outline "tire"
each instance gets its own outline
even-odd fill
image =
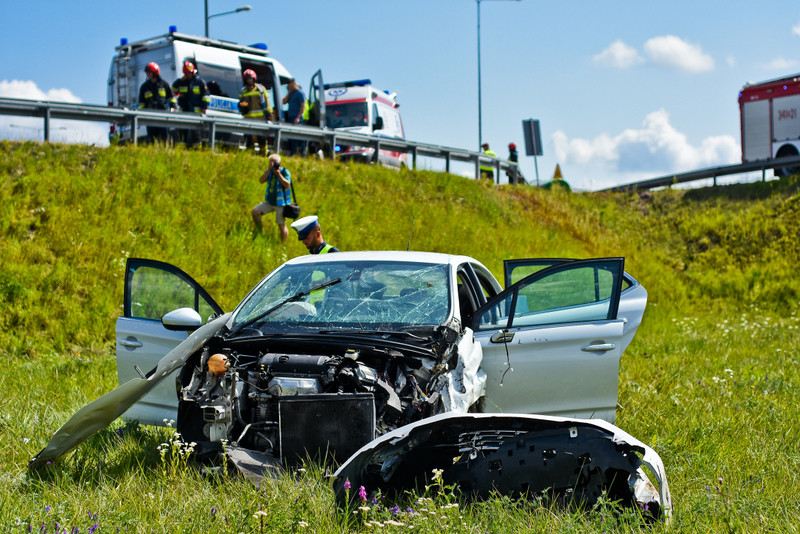
[[[800,167],[778,167],[773,170],[775,176],[781,178],[793,175],[800,174]],[[800,155],[797,149],[794,145],[788,144],[782,146],[778,151],[775,157],[778,158],[796,156]]]

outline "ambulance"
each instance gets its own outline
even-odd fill
[[[229,42],[178,33],[176,26],[170,26],[168,34],[140,41],[130,42],[122,38],[112,59],[108,79],[108,107],[137,108],[139,88],[146,81],[145,66],[152,61],[159,65],[161,77],[170,85],[182,75],[182,67],[185,61],[191,61],[197,68],[198,76],[206,82],[211,96],[211,100],[207,112],[208,116],[230,117],[241,118],[238,106],[238,96],[242,86],[242,73],[249,68],[256,72],[258,82],[268,90],[269,106],[273,108],[273,120],[283,119],[282,97],[287,94],[286,86],[292,77],[286,68],[268,54],[267,46],[262,43],[245,46]],[[131,137],[130,126],[112,124],[110,136],[122,142],[130,141]],[[141,125],[137,134],[139,138],[145,138],[146,128]],[[237,139],[229,139],[230,143],[238,143]],[[217,139],[223,142],[227,139]]]
[[[374,88],[370,79],[324,84],[325,124],[327,128],[376,136],[405,140],[405,135],[396,94]],[[334,148],[339,158],[370,162],[374,160],[374,148],[353,145],[337,144]],[[391,167],[406,167],[408,163],[407,153],[380,149],[378,156],[378,162]]]

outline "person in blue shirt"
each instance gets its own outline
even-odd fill
[[[288,230],[286,226],[283,211],[284,206],[291,204],[292,200],[291,189],[291,174],[286,168],[281,166],[281,158],[277,153],[269,156],[269,166],[260,177],[259,182],[267,184],[264,202],[259,203],[251,211],[252,218],[258,231],[262,229],[262,216],[275,211],[275,219],[278,226],[281,240],[285,241],[288,236]]]
[[[287,84],[288,93],[283,99],[283,104],[288,105],[285,117],[286,122],[293,124],[302,124],[303,120],[303,116],[306,108],[306,97],[294,78]],[[305,142],[293,139],[289,141],[289,152],[291,155],[302,154],[305,152]]]

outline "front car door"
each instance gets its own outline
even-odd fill
[[[223,313],[220,307],[201,286],[182,270],[163,262],[134,258],[129,258],[126,265],[124,293],[124,314],[118,318],[116,325],[116,348],[118,375],[120,386],[134,378],[142,378],[150,373],[162,357],[188,337],[189,332],[169,330],[162,325],[161,318],[166,313],[182,307],[195,309],[204,320]],[[137,420],[143,424],[164,425],[164,418],[168,421],[176,419],[177,409],[177,397],[174,377],[167,377],[122,416],[126,420]]]
[[[624,258],[608,258],[588,260],[544,260],[549,266],[537,265],[531,273],[492,298],[476,312],[472,320],[472,328],[484,351],[483,368],[488,375],[485,410],[490,412],[531,413],[576,417],[595,417],[614,422],[617,401],[619,362],[625,342],[625,319],[618,317],[621,290],[625,284]]]

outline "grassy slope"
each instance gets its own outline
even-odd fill
[[[799,485],[795,393],[800,384],[797,347],[800,198],[795,182],[774,182],[687,192],[667,191],[635,195],[569,194],[526,188],[500,187],[437,173],[388,170],[360,165],[288,159],[304,214],[320,214],[326,238],[343,250],[393,250],[411,248],[472,255],[501,276],[503,258],[626,256],[626,269],[648,289],[651,298],[642,328],[621,362],[619,425],[658,450],[666,464],[676,505],[676,527],[686,531],[775,529],[790,532],[798,504],[785,490]],[[241,154],[0,143],[0,351],[12,365],[0,378],[0,389],[10,396],[0,411],[1,523],[55,521],[52,508],[59,505],[61,524],[90,526],[87,512],[102,512],[105,526],[160,525],[156,530],[173,531],[186,517],[224,510],[230,523],[219,531],[260,529],[279,531],[306,519],[314,530],[343,529],[342,519],[333,519],[331,495],[315,476],[304,477],[297,485],[283,480],[261,493],[232,480],[223,492],[182,473],[179,464],[159,460],[155,447],[164,435],[148,429],[102,434],[68,458],[43,480],[24,477],[24,464],[75,409],[114,386],[113,328],[120,310],[125,257],[140,256],[172,262],[196,277],[227,310],[260,278],[287,258],[306,253],[300,242],[278,243],[272,223],[265,234],[253,234],[248,209],[264,196],[258,180],[265,159]],[[589,516],[512,507],[498,501],[461,512],[484,530],[505,531],[529,523],[562,530],[627,530]],[[402,519],[422,531],[436,531],[437,523],[423,521],[422,514]],[[458,517],[444,508],[439,514],[457,530]],[[148,505],[131,494],[156,494]],[[253,519],[259,507],[270,515]]]

